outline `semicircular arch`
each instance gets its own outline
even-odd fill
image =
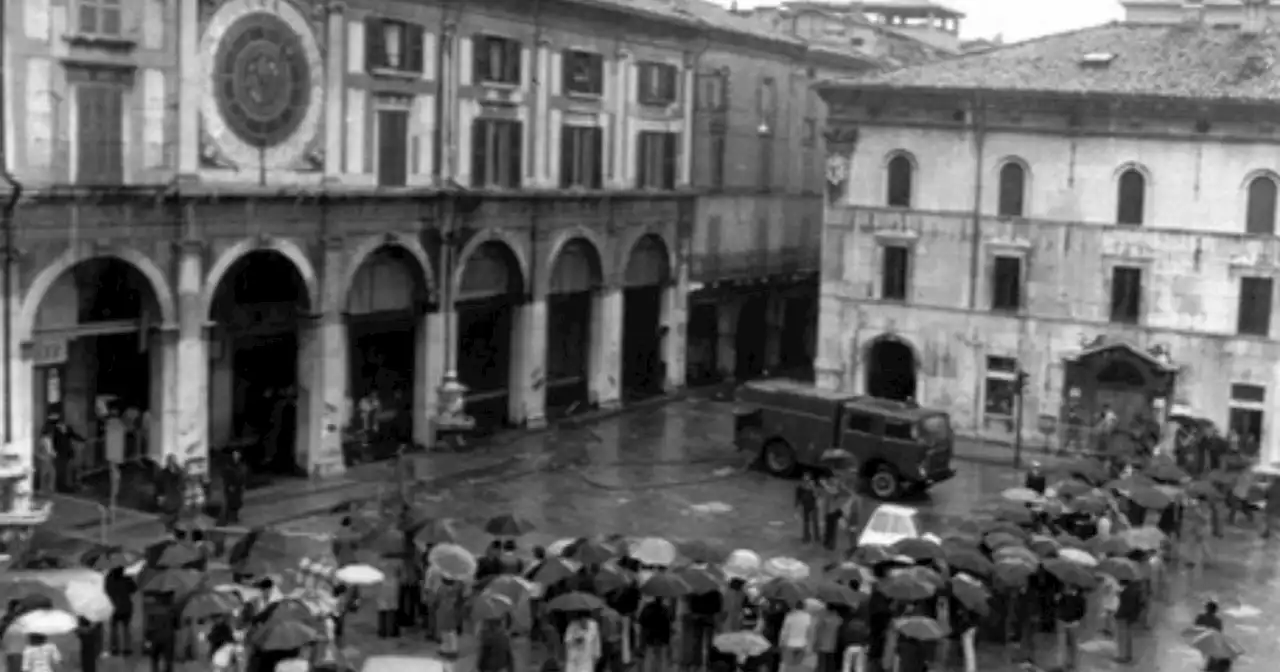
[[[473,236],[463,247],[458,256],[453,272],[453,301],[468,300],[468,294],[494,295],[498,293],[523,293],[527,287],[528,267],[520,246],[509,233],[491,228],[487,228]],[[476,264],[482,263],[493,272],[505,266],[506,275],[502,283],[505,291],[482,290],[477,288],[478,282],[468,282],[469,273],[480,273]],[[497,254],[500,258],[495,259],[491,254]]]
[[[358,276],[365,266],[379,253],[389,249],[396,250],[411,258],[415,266],[411,271],[422,283],[423,289],[432,297],[437,296],[437,282],[434,268],[429,256],[417,236],[411,234],[394,232],[381,235],[372,235],[361,239],[350,252],[346,266],[343,270],[343,277],[338,295],[333,298],[340,307],[349,302]]]
[[[50,289],[62,275],[82,263],[97,258],[115,259],[128,264],[147,280],[158,306],[162,325],[168,326],[177,324],[177,309],[174,293],[165,274],[151,258],[136,249],[122,246],[90,250],[74,245],[66,250],[36,274],[26,291],[15,329],[15,334],[18,342],[30,340],[41,303]]]
[[[602,247],[598,237],[585,228],[575,228],[562,233],[553,246],[549,256],[547,294],[567,294],[594,291],[603,284],[603,262]]]
[[[672,269],[676,267],[672,248],[661,234],[656,232],[648,232],[637,237],[629,246],[624,260],[623,285],[627,287],[639,287],[661,285],[670,281],[672,277]]]
[[[877,347],[884,346],[896,346],[905,347],[911,354],[913,366],[917,370],[921,368],[922,362],[919,351],[911,341],[896,333],[886,332],[875,337],[866,342],[862,349],[863,362],[869,362]]]
[[[237,242],[221,253],[207,274],[202,302],[202,314],[207,319],[212,319],[212,311],[215,298],[221,285],[237,262],[254,252],[274,252],[282,256],[290,262],[303,282],[309,309],[314,310],[323,308],[316,271],[307,253],[294,241],[282,238],[267,238],[265,239],[244,239]]]

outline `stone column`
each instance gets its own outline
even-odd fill
[[[513,424],[536,428],[545,427],[547,324],[547,308],[544,297],[537,297],[517,308],[513,322],[515,331],[511,366],[510,401],[509,415]]]
[[[172,427],[165,432],[159,432],[161,443],[150,448],[152,456],[170,452],[207,462],[209,455],[208,437],[209,427],[209,378],[210,366],[207,339],[208,316],[203,311],[202,293],[204,270],[204,246],[200,241],[190,240],[181,244],[179,251],[177,289],[179,320],[172,362],[176,373],[171,382],[173,393],[167,398],[173,400],[173,408],[170,417]]]
[[[12,338],[6,355],[9,359],[10,371],[10,390],[0,390],[0,402],[8,395],[11,412],[11,433],[2,449],[6,455],[16,455],[29,473],[25,487],[29,493],[32,482],[34,459],[34,441],[37,437],[39,428],[35,426],[33,399],[34,370],[29,350],[31,344],[22,340],[30,338],[31,325],[20,325],[24,292],[20,283],[19,264],[15,258],[7,285],[0,290],[9,289],[10,293],[8,304]],[[0,255],[5,254],[6,250],[0,249]]]
[[[300,346],[297,444],[296,451],[298,462],[313,477],[326,477],[341,474],[345,469],[341,446],[341,417],[347,394],[347,375],[348,359],[346,327],[338,311],[345,303],[341,285],[344,253],[344,244],[341,238],[325,240],[321,279],[321,311],[313,317],[313,322],[299,333]]]
[[[606,287],[598,292],[593,300],[589,368],[589,399],[601,409],[610,410],[618,408],[621,402],[620,390],[622,377],[621,352],[623,321],[623,293],[618,287]]]
[[[437,392],[445,367],[444,321],[439,312],[428,312],[419,318],[415,336],[415,360],[413,436],[415,442],[429,448],[434,444],[433,420],[436,414]]]
[[[662,358],[666,365],[666,377],[663,390],[669,393],[684,387],[686,370],[685,360],[688,310],[688,269],[682,255],[672,283],[664,289],[661,322],[668,329],[661,345],[662,351]]]
[[[146,455],[162,459],[165,454],[175,454],[181,463],[188,464],[199,474],[207,468],[207,451],[194,449],[188,454],[185,450],[186,446],[177,440],[177,430],[179,418],[178,398],[180,385],[185,383],[178,369],[180,330],[178,324],[162,325],[157,331],[147,334],[147,343],[150,362],[150,397],[148,406],[150,422],[147,432]]]
[[[848,346],[843,317],[844,306],[842,300],[834,294],[827,294],[824,281],[824,292],[819,301],[818,335],[815,368],[816,386],[824,390],[835,391],[843,389],[846,370],[845,352]]]

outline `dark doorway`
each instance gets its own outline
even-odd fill
[[[589,400],[591,372],[592,335],[596,300],[601,282],[601,265],[596,249],[584,239],[574,239],[565,244],[555,259],[548,289],[547,310],[546,398],[545,407],[547,416],[553,418],[584,410]]]
[[[624,312],[624,330],[622,342],[622,383],[624,398],[635,399],[656,396],[663,393],[666,376],[666,365],[662,351],[668,328],[662,322],[663,295],[670,277],[667,248],[658,236],[648,235],[638,240],[632,251],[625,273]]]
[[[781,334],[779,374],[803,380],[812,380],[816,341],[817,319],[817,302],[813,296],[787,297],[784,307],[784,319]]]
[[[743,381],[758,377],[765,373],[768,331],[768,322],[767,317],[768,299],[762,296],[748,297],[740,308],[735,335],[735,364],[734,375],[736,380]]]
[[[917,388],[916,364],[913,352],[909,345],[894,339],[880,339],[872,345],[868,354],[866,391],[869,396],[902,401],[915,400]]]
[[[686,379],[690,385],[703,385],[717,383],[721,378],[718,368],[719,332],[719,312],[716,303],[704,300],[691,305],[687,333]]]
[[[211,382],[221,379],[229,366],[230,388],[223,392],[228,398],[217,399],[210,392],[211,416],[230,425],[211,432],[211,437],[227,437],[225,445],[211,445],[211,460],[216,471],[224,462],[228,450],[239,450],[253,473],[250,486],[266,485],[273,477],[302,475],[297,457],[299,405],[298,386],[301,324],[310,309],[306,284],[291,260],[275,250],[253,250],[234,263],[215,291],[210,316],[219,327],[224,354],[211,358]],[[220,412],[222,404],[230,404],[230,413]]]
[[[457,373],[460,382],[467,387],[466,413],[475,418],[477,432],[492,432],[509,424],[510,388],[514,318],[523,284],[515,256],[508,247],[498,241],[489,241],[477,247],[466,261],[455,306],[457,319]]]

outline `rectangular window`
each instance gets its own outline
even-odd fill
[[[478,82],[492,84],[517,85],[521,83],[521,59],[522,47],[520,41],[496,36],[477,36],[474,40],[474,79]]]
[[[768,191],[772,189],[773,185],[774,161],[774,135],[766,134],[759,137],[758,188],[762,191]]]
[[[1229,429],[1241,452],[1251,457],[1257,455],[1262,438],[1265,415],[1266,388],[1251,384],[1233,384],[1231,388],[1229,410]]]
[[[604,60],[601,54],[582,51],[566,51],[563,55],[563,85],[564,93],[583,96],[599,96],[603,94],[604,86]]]
[[[603,185],[603,128],[563,125],[561,131],[561,146],[560,187],[565,188],[601,189]]]
[[[641,105],[664,106],[674,103],[677,98],[677,91],[678,69],[674,66],[669,64],[649,62],[643,62],[638,65],[637,97]]]
[[[721,190],[725,188],[726,171],[725,160],[727,147],[725,134],[715,134],[710,137],[710,151],[709,164],[711,189]]]
[[[124,166],[123,155],[123,110],[124,88],[108,84],[80,84],[75,87],[77,121],[76,154],[77,183],[83,185],[120,185],[123,181]]]
[[[657,189],[670,190],[676,187],[676,172],[679,133],[641,131],[638,138],[637,174],[637,187],[643,189]]]
[[[521,185],[523,165],[522,154],[522,125],[520,121],[497,119],[479,119],[472,123],[472,186],[477,187],[517,188]]]
[[[366,20],[366,68],[370,71],[387,70],[408,73],[422,73],[424,66],[424,30],[422,26],[396,20],[375,18]]]
[[[1006,312],[1018,312],[1022,307],[1022,258],[1015,256],[995,256],[992,290],[992,310]]]
[[[1004,420],[1011,420],[1015,414],[1017,399],[1017,374],[1019,366],[1016,358],[1000,356],[987,356],[986,361],[986,374],[984,390],[984,416],[989,419]]]
[[[379,186],[401,187],[407,184],[408,158],[408,110],[390,109],[377,111],[378,139],[378,157],[377,168],[378,182]]]
[[[717,72],[713,73],[705,73],[698,75],[697,100],[697,110],[708,112],[715,112],[724,111],[726,107],[725,91],[727,77],[722,73]]]
[[[852,432],[871,433],[875,432],[876,417],[856,412],[850,412],[848,415],[847,430]]]
[[[93,36],[116,37],[122,36],[122,9],[120,0],[78,0],[78,16],[77,33]]]
[[[1114,323],[1136,324],[1140,320],[1142,297],[1142,269],[1137,267],[1116,266],[1112,269],[1110,307],[1110,321]]]
[[[1272,278],[1244,277],[1241,282],[1237,333],[1245,335],[1269,336],[1273,295],[1273,282]]]
[[[906,301],[908,294],[908,284],[910,268],[910,250],[907,246],[893,245],[887,245],[882,248],[883,256],[881,274],[881,298],[885,300],[898,301]]]

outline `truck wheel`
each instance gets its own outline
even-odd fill
[[[765,445],[763,451],[763,462],[766,469],[770,474],[781,477],[790,477],[796,472],[798,464],[795,452],[786,442],[779,440],[773,440]]]
[[[889,465],[880,465],[870,479],[870,488],[873,495],[882,500],[895,500],[902,494],[902,482],[895,468]]]

